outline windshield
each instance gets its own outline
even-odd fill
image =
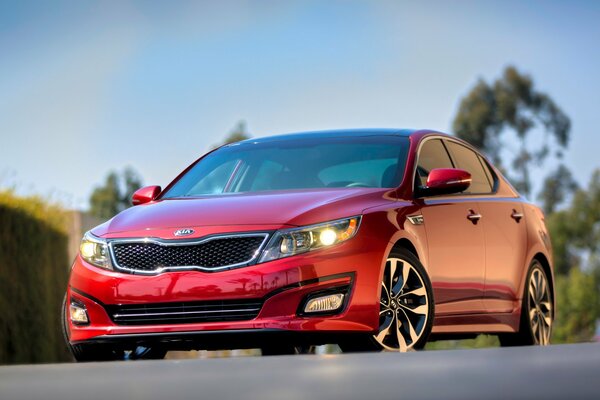
[[[169,189],[163,198],[205,196],[214,194],[303,189],[356,187],[385,188],[397,187],[402,180],[409,142],[407,137],[387,136],[316,138],[299,138],[259,142],[247,142],[229,145],[209,154],[197,163]]]

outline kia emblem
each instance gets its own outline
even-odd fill
[[[179,229],[174,232],[174,236],[179,236],[177,237],[184,236],[188,236],[194,233],[196,231],[194,230],[189,228],[185,228],[183,229]]]

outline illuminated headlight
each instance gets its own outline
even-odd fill
[[[320,313],[334,311],[339,309],[343,305],[344,295],[343,293],[335,293],[337,294],[332,294],[318,297],[310,299],[306,304],[304,311],[306,313]]]
[[[89,232],[87,232],[82,239],[80,246],[80,256],[87,262],[101,268],[112,270],[112,268],[108,253],[108,247],[106,241],[100,238],[94,236]]]
[[[78,325],[85,324],[89,324],[89,318],[85,306],[79,304],[74,302],[72,302],[69,307],[70,318],[73,323]]]
[[[264,250],[259,262],[265,262],[298,254],[325,247],[332,246],[343,242],[351,238],[357,233],[361,218],[362,217],[358,216],[305,227],[282,230],[276,232],[271,239]]]

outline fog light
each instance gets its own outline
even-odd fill
[[[309,300],[306,305],[304,311],[306,313],[311,313],[333,311],[337,310],[343,305],[344,294],[340,293],[335,293],[337,294],[333,294],[317,297]]]
[[[89,323],[89,318],[85,306],[75,303],[71,303],[69,308],[71,321],[75,324],[85,324]]]

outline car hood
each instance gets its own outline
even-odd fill
[[[265,226],[302,226],[361,214],[365,209],[395,200],[389,189],[357,188],[326,189],[247,193],[209,196],[198,198],[182,198],[161,200],[130,208],[122,212],[109,221],[92,230],[95,235],[102,236],[126,232],[214,226],[238,226],[242,225]]]

